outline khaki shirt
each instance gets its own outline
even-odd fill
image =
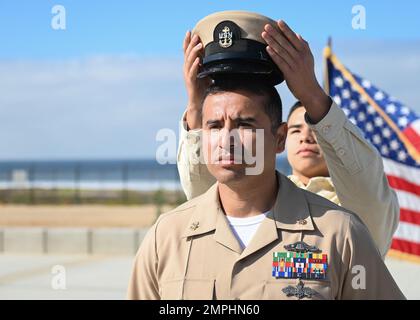
[[[312,124],[305,118],[310,128],[314,131],[325,158],[329,172],[331,178],[321,177],[313,177],[306,186],[295,176],[288,177],[299,186],[326,198],[357,214],[368,228],[383,258],[390,247],[393,235],[398,225],[399,219],[399,208],[398,201],[395,191],[389,187],[388,181],[384,172],[382,158],[378,152],[363,136],[360,130],[348,120],[342,109],[333,102],[328,114],[318,124]],[[204,162],[200,163],[201,130],[187,130],[185,121],[181,119],[180,128],[180,143],[178,151],[178,168],[181,184],[188,200],[205,192],[216,180],[209,172]]]
[[[286,251],[283,246],[301,241],[321,249],[323,254],[327,254],[328,264],[325,280],[309,280],[303,279],[304,287],[314,290],[313,299],[403,299],[404,297],[386,267],[367,229],[357,216],[350,212],[317,195],[299,188],[286,177],[277,172],[279,189],[274,207],[263,221],[248,246],[243,250],[231,229],[220,204],[217,183],[204,194],[161,216],[145,237],[136,256],[129,285],[128,299],[298,299],[294,296],[289,297],[281,290],[289,286],[295,289],[299,279],[274,278],[272,274],[273,253]],[[362,268],[365,280],[355,279]],[[362,283],[362,287],[353,288],[354,283]]]
[[[315,193],[335,203],[336,204],[341,205],[339,200],[334,186],[330,177],[324,177],[320,176],[309,179],[307,186],[301,182],[298,177],[293,175],[289,175],[288,178],[297,186],[308,191]]]

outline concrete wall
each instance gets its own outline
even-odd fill
[[[29,253],[80,254],[125,254],[132,255],[136,253],[148,229],[112,228],[97,228],[93,229],[87,228],[8,228],[0,228],[0,253]]]

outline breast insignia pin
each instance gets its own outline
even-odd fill
[[[283,288],[282,290],[288,297],[290,296],[294,296],[300,299],[306,298],[310,298],[317,293],[316,291],[310,288],[306,287],[304,287],[304,283],[300,280],[296,287],[290,286]]]

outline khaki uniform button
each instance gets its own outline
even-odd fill
[[[301,225],[306,225],[307,223],[308,222],[304,219],[301,219],[297,220],[297,223]]]

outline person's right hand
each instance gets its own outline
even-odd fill
[[[203,46],[198,36],[194,35],[191,39],[191,33],[189,30],[185,37],[183,45],[184,55],[184,65],[183,74],[188,96],[188,103],[186,116],[186,120],[188,125],[188,129],[194,129],[201,128],[202,124],[202,105],[206,89],[211,84],[211,80],[207,77],[202,79],[198,79],[197,76],[200,64],[200,59],[203,53]]]

